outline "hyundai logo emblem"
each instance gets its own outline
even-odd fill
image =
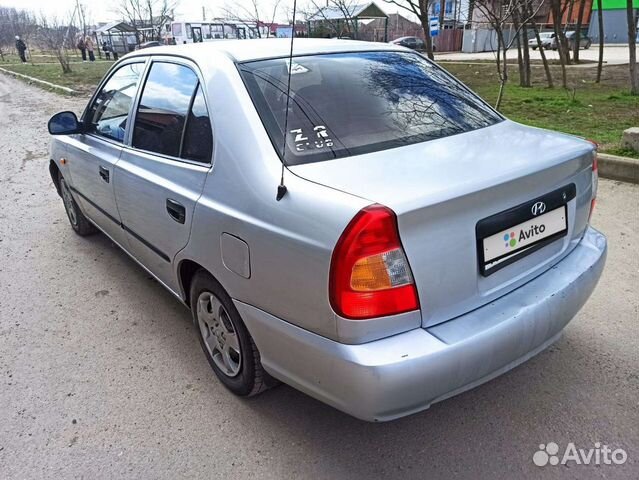
[[[534,216],[537,216],[543,214],[546,210],[546,204],[543,202],[536,202],[532,207],[531,211]]]

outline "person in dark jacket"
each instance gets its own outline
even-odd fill
[[[106,41],[103,41],[102,44],[102,49],[105,54],[106,61],[111,59],[111,49],[109,45],[108,45]]]
[[[16,39],[15,44],[16,49],[23,64],[27,62],[25,53],[27,49],[27,47],[23,40],[19,37],[21,36],[16,35],[15,38]]]
[[[86,52],[86,47],[83,36],[79,35],[76,42],[76,47],[80,50],[83,63],[84,61],[85,63],[87,59]]]

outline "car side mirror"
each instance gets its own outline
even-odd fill
[[[63,111],[52,116],[48,123],[48,130],[51,135],[66,135],[79,133],[83,132],[82,124],[79,121],[75,113],[68,111]]]

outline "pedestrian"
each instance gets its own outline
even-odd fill
[[[105,54],[106,61],[111,59],[110,51],[110,48],[105,40],[102,44],[102,49]]]
[[[93,40],[90,35],[87,35],[84,40],[85,45],[88,53],[89,59],[91,62],[95,62],[94,49],[94,44]]]
[[[83,37],[80,35],[77,40],[76,45],[76,47],[80,50],[83,62],[86,62],[87,57],[86,56],[86,46]]]
[[[26,45],[19,35],[15,35],[15,46],[20,58],[23,64],[27,62],[25,53],[27,49]]]

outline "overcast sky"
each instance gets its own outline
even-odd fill
[[[211,18],[224,15],[225,7],[238,3],[250,7],[252,0],[177,0],[176,16],[182,19],[202,19],[202,7],[205,7],[207,18]],[[31,10],[35,13],[43,13],[48,16],[55,15],[59,17],[68,17],[74,9],[76,0],[0,0],[0,6],[6,6]],[[116,20],[120,18],[116,10],[121,0],[80,0],[80,3],[86,6],[92,23]],[[287,18],[286,12],[292,8],[293,0],[281,0],[276,21],[285,22]],[[379,0],[375,2],[388,13],[397,13],[398,7]],[[266,17],[272,15],[272,7],[274,0],[259,0],[259,4],[264,6]],[[310,0],[298,0],[298,8],[310,4]],[[324,0],[315,0],[315,4],[324,5]],[[354,4],[358,0],[353,0]]]
[[[210,0],[206,1],[200,0],[177,0],[176,15],[185,19],[202,19],[202,6],[206,9],[207,18],[222,15],[226,4],[242,3],[247,6],[251,4],[250,0]],[[0,5],[31,10],[36,13],[42,12],[47,15],[56,15],[60,17],[67,17],[74,9],[76,0],[0,0]],[[85,5],[93,22],[117,20],[120,16],[115,11],[121,0],[80,0],[81,4]],[[281,5],[292,4],[292,0],[282,0]],[[282,8],[283,14],[281,20],[285,20],[286,16]],[[265,0],[265,5],[269,4],[272,0]]]

